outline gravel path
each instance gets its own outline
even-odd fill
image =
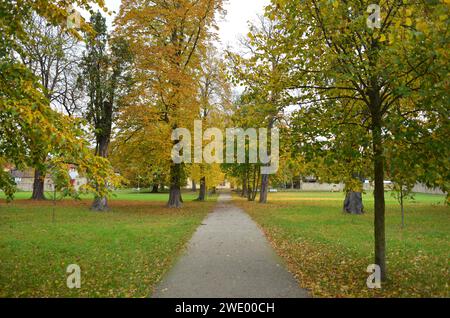
[[[231,203],[231,195],[221,193],[217,207],[208,215],[191,239],[185,252],[160,283],[152,297],[159,298],[293,298],[308,297],[308,292],[300,288],[291,273],[286,270],[281,260],[275,253],[262,232],[248,215]]]

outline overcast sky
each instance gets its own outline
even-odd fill
[[[269,4],[270,0],[226,0],[225,9],[227,13],[223,21],[219,21],[220,30],[219,31],[220,42],[219,47],[225,48],[228,44],[236,48],[237,46],[239,37],[248,33],[248,28],[247,21],[251,21],[255,20],[258,14],[262,14],[265,5]],[[118,12],[121,4],[121,0],[105,0],[108,10]],[[114,16],[107,16],[108,25],[112,27],[112,23]],[[86,14],[81,14],[86,18]]]
[[[229,0],[225,7],[227,14],[224,20],[219,23],[219,34],[221,41],[222,47],[226,47],[227,45],[236,46],[237,43],[240,36],[248,34],[249,31],[247,21],[254,21],[257,17],[258,14],[263,14],[265,6],[269,4],[271,0]]]

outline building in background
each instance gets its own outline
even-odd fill
[[[224,190],[228,190],[233,189],[233,186],[231,182],[226,179],[224,179],[220,184],[216,185],[208,185],[208,188],[211,188],[215,186],[216,189],[220,190],[220,189]],[[185,187],[185,189],[192,189],[192,184],[193,186],[192,179],[188,178]],[[200,186],[199,185],[197,182],[196,187]]]
[[[19,191],[33,191],[34,175],[34,169],[30,168],[24,170],[20,170],[13,168],[8,168],[9,172],[14,180]],[[79,175],[76,169],[76,167],[71,165],[69,168],[69,175],[71,179],[71,183],[75,188],[77,190],[83,185],[87,183],[87,179]],[[51,175],[47,174],[45,178],[44,183],[44,191],[53,191],[54,187],[53,181]]]

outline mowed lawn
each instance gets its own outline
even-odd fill
[[[150,201],[158,201],[163,202],[168,200],[168,193],[151,193],[147,190],[143,190],[139,192],[135,190],[121,190],[114,192],[110,198],[110,201]],[[16,192],[14,195],[14,199],[19,200],[26,200],[31,198],[32,192]],[[190,201],[194,200],[198,197],[198,193],[187,191],[182,193],[183,200]],[[81,194],[81,199],[91,200],[94,196],[87,194]],[[53,192],[47,192],[46,190],[45,195],[50,202],[53,198]],[[5,199],[4,193],[0,191],[0,200]],[[55,199],[59,200],[59,195],[57,194]],[[67,197],[63,200],[73,200]]]
[[[35,203],[25,199],[30,197],[30,193],[18,193],[14,202],[8,204],[0,198],[0,297],[148,297],[155,285],[176,259],[184,246],[207,213],[213,209],[216,197],[210,197],[206,203],[192,202],[195,197],[195,193],[187,193],[183,195],[185,203],[182,209],[175,210],[164,208],[168,194],[143,194],[127,192],[121,192],[110,202],[111,212],[102,213],[89,211],[91,200],[76,201],[70,200],[58,201],[54,207],[53,202]],[[69,264],[78,264],[81,269],[81,289],[69,289],[66,285],[67,275],[66,270]]]
[[[236,203],[247,211],[263,229],[278,252],[285,260],[290,270],[298,279],[302,287],[310,289],[313,296],[324,297],[449,297],[450,267],[450,208],[444,204],[445,196],[435,195],[417,194],[414,201],[409,199],[405,205],[406,227],[401,230],[401,216],[399,204],[390,194],[386,192],[386,228],[388,273],[389,281],[382,285],[382,290],[369,290],[366,285],[368,274],[366,270],[368,265],[373,263],[374,254],[373,219],[373,197],[371,192],[364,195],[365,215],[346,215],[342,211],[344,193],[296,192],[269,193],[269,203],[263,207],[257,203],[249,202],[236,196]]]

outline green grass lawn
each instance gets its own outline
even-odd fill
[[[0,199],[0,297],[148,297],[157,282],[174,261],[187,241],[206,215],[214,206],[215,197],[210,197],[206,203],[190,202],[196,194],[184,194],[185,203],[183,209],[175,210],[164,208],[168,194],[137,194],[129,192],[121,192],[110,202],[111,212],[98,213],[89,211],[90,200],[77,201],[67,200],[57,202],[55,208],[52,202],[35,203],[21,198],[30,198],[30,193],[17,193],[16,200],[8,204]],[[66,269],[69,264],[78,264],[81,268],[81,289],[68,289],[66,285],[67,274]]]
[[[110,199],[111,201],[120,200],[143,201],[164,201],[168,199],[168,193],[160,193],[154,194],[147,191],[142,190],[141,192],[129,190],[120,190],[115,192],[114,192]],[[21,200],[30,199],[32,194],[33,193],[25,191],[21,191],[14,194],[14,199]],[[183,199],[187,201],[192,201],[198,197],[198,193],[186,190],[183,194]],[[45,192],[45,195],[48,200],[53,200],[53,192]],[[82,199],[93,199],[93,195],[86,194],[81,196]],[[0,190],[0,199],[5,199],[4,193]],[[71,200],[71,198],[64,198],[64,200]],[[58,195],[57,193],[57,198],[59,198]]]
[[[366,267],[373,262],[373,198],[371,192],[363,196],[367,214],[359,216],[342,214],[343,193],[307,192],[281,192],[269,194],[269,203],[263,208],[257,203],[251,202],[235,197],[237,204],[244,208],[261,226],[278,252],[284,257],[289,268],[299,280],[301,285],[311,290],[313,296],[326,297],[422,297],[428,296],[449,297],[450,217],[450,208],[444,204],[444,196],[436,195],[417,194],[414,200],[408,200],[406,204],[406,228],[401,229],[401,218],[399,204],[390,194],[386,192],[386,226],[388,269],[389,280],[380,291],[369,290],[366,286]]]

